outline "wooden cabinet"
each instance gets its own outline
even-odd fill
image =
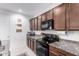
[[[30,49],[31,47],[31,40],[28,36],[27,38],[27,45]]]
[[[46,13],[47,19],[47,20],[54,19],[53,12],[53,10],[51,10]]]
[[[35,40],[31,39],[31,47],[30,47],[33,52],[34,50],[34,41]]]
[[[30,30],[32,30],[32,18],[29,23],[30,23]]]
[[[35,21],[33,17],[30,21],[30,30],[35,30]]]
[[[27,36],[27,45],[35,54],[36,52],[36,40],[32,38],[28,35]]]
[[[34,40],[34,53],[36,53],[36,40]]]
[[[47,17],[46,19],[46,13],[42,14],[41,17],[42,21],[46,21]]]
[[[39,29],[38,28],[38,21],[37,17],[33,20],[35,20],[35,30]]]
[[[65,16],[66,18],[65,12],[66,12],[65,8],[65,4],[62,4],[54,8],[54,26],[55,30],[65,30]]]
[[[49,56],[76,56],[73,54],[63,50],[49,45]]]
[[[55,8],[54,9],[54,22],[55,20],[54,25],[55,30],[62,30],[75,31],[79,30],[79,3],[65,3],[67,4],[62,4],[58,6]]]
[[[49,51],[49,56],[57,56],[57,54],[51,51]]]
[[[65,3],[63,4],[62,4],[58,6],[57,6],[54,8],[45,13],[44,13],[41,15],[37,17],[31,19],[30,22],[30,29],[33,30],[41,30],[41,22],[44,21],[51,19],[55,20],[54,21],[54,30],[59,30],[57,31],[63,30],[61,31],[65,30],[63,31],[72,30],[76,30],[74,31],[79,30],[79,3]]]
[[[32,23],[32,30],[35,30],[35,20],[33,18]]]
[[[70,10],[69,11],[69,21],[70,19],[69,23],[70,22],[69,30],[79,30],[79,3],[70,3],[69,6]]]
[[[30,30],[37,30],[38,28],[38,21],[37,16],[36,18],[32,18],[30,21]]]
[[[41,16],[37,16],[39,17],[34,18],[33,17],[30,21],[30,30],[41,30]]]
[[[41,30],[41,16],[38,16],[38,30]]]
[[[29,38],[27,36],[27,45],[29,48]]]
[[[54,9],[54,19],[55,23],[54,21],[54,26],[55,30],[70,30],[75,31],[79,30],[79,3],[70,3],[68,4],[67,2],[66,4],[62,4],[58,6],[55,8]]]
[[[54,30],[65,30],[66,28],[66,4],[62,4],[49,11],[45,13],[44,13],[36,18],[34,19],[36,20],[32,20],[31,26],[32,24],[31,29],[34,30],[41,30],[41,22],[44,21],[51,19],[55,20],[54,21]],[[34,24],[34,22],[35,22],[35,23]]]

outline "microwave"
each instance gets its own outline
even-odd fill
[[[52,19],[44,21],[41,22],[41,30],[50,30],[54,29],[54,20]]]

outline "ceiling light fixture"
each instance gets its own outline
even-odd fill
[[[22,9],[17,10],[21,13],[22,11]]]

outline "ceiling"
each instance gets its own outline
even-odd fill
[[[0,3],[0,9],[5,10],[12,12],[16,12],[24,14],[31,16],[33,16],[45,10],[46,9],[51,7],[52,5],[52,8],[59,3]]]

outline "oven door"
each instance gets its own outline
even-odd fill
[[[36,48],[36,52],[37,56],[48,56],[48,45],[45,44],[41,42],[37,41],[36,44],[37,44]]]

